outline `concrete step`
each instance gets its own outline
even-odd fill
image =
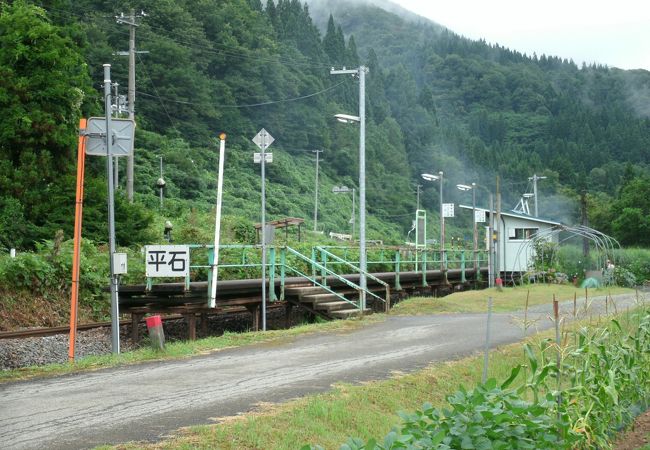
[[[299,287],[289,287],[285,289],[285,294],[294,295],[300,297],[307,295],[325,293],[329,291],[319,286],[301,286]]]
[[[351,309],[346,309],[334,310],[329,313],[332,317],[340,319],[345,319],[353,317],[358,317],[361,313],[360,309],[353,308]],[[373,310],[367,309],[362,313],[366,314],[370,314]]]
[[[334,301],[330,302],[326,302],[315,304],[314,307],[316,310],[320,310],[324,311],[331,312],[348,309],[353,306],[351,304],[345,301]]]
[[[308,303],[317,304],[327,302],[335,301],[339,301],[340,297],[335,294],[331,293],[320,293],[316,294],[311,294],[300,297],[300,303]]]

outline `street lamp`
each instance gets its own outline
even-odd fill
[[[355,219],[356,215],[355,214],[355,197],[356,197],[354,188],[351,189],[346,186],[334,186],[331,191],[335,194],[352,193],[352,214],[348,224],[351,224],[351,241],[354,241],[354,237]]]
[[[344,123],[358,123],[361,121],[359,116],[356,116],[344,114],[335,114],[334,116],[337,120],[338,121]]]
[[[444,255],[445,233],[445,224],[443,210],[443,172],[439,171],[437,175],[426,173],[420,175],[426,181],[440,181],[440,190],[439,188],[440,196],[440,257],[441,271],[444,271]]]
[[[457,184],[456,186],[458,190],[465,192],[472,190],[472,210],[473,232],[473,249],[475,277],[479,276],[478,275],[478,237],[477,232],[476,209],[476,183],[471,183],[471,185]]]
[[[346,75],[358,76],[359,80],[359,115],[355,116],[344,114],[336,114],[335,117],[338,121],[346,123],[358,122],[360,130],[359,149],[359,222],[360,271],[359,286],[360,284],[360,308],[362,312],[366,309],[366,296],[367,282],[366,275],[367,271],[366,250],[366,196],[365,173],[365,75],[368,70],[366,66],[360,66],[356,69],[330,70],[331,75]]]
[[[478,262],[478,237],[476,215],[476,188],[481,188],[487,192],[489,196],[490,220],[488,223],[489,232],[488,251],[488,279],[489,287],[493,287],[493,227],[492,223],[493,217],[493,195],[488,189],[475,183],[471,183],[471,185],[461,184],[457,184],[456,187],[463,192],[472,191],[473,230],[474,262],[475,273],[477,276],[480,269]]]

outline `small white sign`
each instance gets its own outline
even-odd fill
[[[127,253],[114,253],[113,256],[114,274],[118,275],[121,274],[127,274]]]
[[[484,210],[475,210],[474,219],[475,222],[478,223],[482,223],[486,222],[486,211]]]
[[[183,245],[151,245],[145,247],[145,255],[146,277],[184,277],[189,275],[190,258],[189,257],[189,246]]]
[[[265,150],[274,142],[274,139],[263,127],[258,133],[252,140],[260,149]]]
[[[265,156],[265,163],[272,163],[273,161],[273,154],[269,152],[264,154]],[[261,163],[261,153],[254,153],[254,163]]]
[[[442,208],[443,217],[446,218],[453,218],[454,216],[454,203],[443,203]]]

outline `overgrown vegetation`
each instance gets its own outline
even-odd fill
[[[650,312],[644,311],[633,316],[624,329],[616,319],[603,329],[582,328],[573,332],[563,344],[557,346],[549,339],[542,339],[537,345],[523,344],[527,363],[514,366],[509,377],[499,384],[493,379],[468,391],[464,388],[447,397],[448,408],[435,408],[429,404],[413,414],[401,413],[403,422],[380,441],[351,439],[340,448],[348,450],[490,448],[502,449],[517,448],[555,449],[562,448],[608,448],[616,431],[648,407],[650,392],[650,375],[647,370],[650,360]],[[304,450],[321,447],[304,446]],[[519,384],[518,388],[508,388],[514,384]]]
[[[551,274],[556,273],[564,273],[571,279],[576,278],[577,282],[582,281],[588,271],[600,271],[602,275],[606,274],[605,268],[606,260],[610,258],[615,264],[615,268],[606,281],[619,286],[630,287],[643,284],[650,279],[650,250],[643,248],[628,248],[614,249],[610,255],[592,251],[589,256],[585,257],[582,249],[574,245],[563,245],[559,246],[549,243],[544,243],[536,246],[535,269]]]

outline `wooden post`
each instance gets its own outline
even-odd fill
[[[131,316],[131,324],[132,328],[131,331],[132,335],[131,337],[134,344],[137,344],[139,341],[139,323],[144,314],[139,313],[133,313],[132,311]]]
[[[293,304],[289,302],[286,303],[285,314],[285,326],[286,328],[290,328],[291,324],[291,315],[293,308]]]
[[[251,314],[252,316],[252,323],[253,331],[259,331],[260,317],[260,306],[259,304],[255,304],[253,305],[247,305],[245,306]]]
[[[208,314],[204,312],[202,312],[201,314],[200,312],[200,317],[201,333],[204,338],[208,333]]]
[[[188,338],[191,342],[192,341],[196,340],[196,314],[194,313],[186,313],[184,315],[188,325]]]

